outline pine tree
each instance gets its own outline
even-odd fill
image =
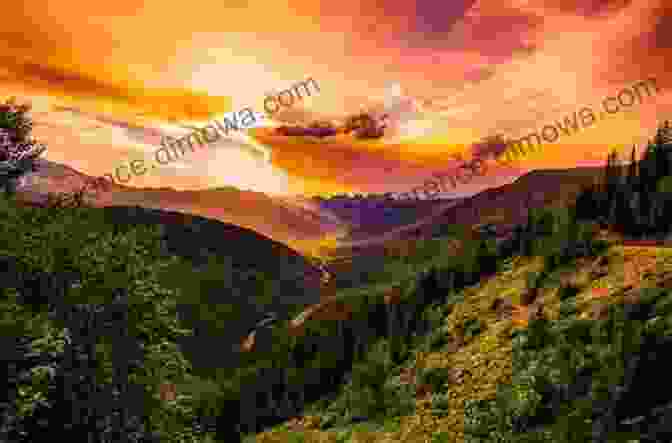
[[[642,175],[642,192],[650,192],[654,190],[657,179],[657,173],[656,169],[657,165],[657,149],[655,144],[649,142],[643,164],[644,168],[643,172],[640,168],[640,175]]]
[[[481,239],[479,245],[477,252],[477,258],[478,268],[479,272],[486,275],[491,273],[496,270],[496,258],[491,254],[487,244],[487,240]]]
[[[4,189],[6,194],[10,195],[15,192],[17,183],[20,177],[35,170],[37,158],[44,153],[47,147],[35,141],[30,135],[33,126],[32,120],[28,114],[30,110],[30,105],[17,105],[14,99],[10,98],[0,105],[0,188]]]
[[[632,149],[630,163],[628,167],[627,182],[628,186],[632,188],[635,184],[637,180],[637,168],[636,151],[636,147],[634,144]]]
[[[608,154],[605,169],[605,174],[603,191],[605,195],[604,206],[601,208],[610,224],[613,220],[612,205],[613,207],[613,196],[615,195],[616,159],[616,152],[612,152]]]
[[[655,173],[656,179],[670,175],[670,171],[668,168],[668,151],[670,147],[669,144],[669,122],[665,122],[665,125],[658,128],[654,139],[655,151],[656,155],[655,159],[656,169]]]

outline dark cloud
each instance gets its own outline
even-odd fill
[[[668,50],[672,49],[672,5],[661,9],[660,10],[660,15],[657,17],[649,36],[648,41],[650,44],[652,49],[663,50]]]
[[[463,50],[472,48],[477,49],[480,54],[488,56],[510,56],[517,54],[534,52],[534,46],[529,43],[527,34],[543,26],[543,18],[533,15],[525,15],[515,12],[498,15],[486,15],[474,17],[464,21],[462,31],[445,45],[445,49]]]
[[[325,120],[329,121],[334,120],[338,120],[343,117],[331,116],[308,110],[299,106],[287,107],[282,108],[275,114],[273,114],[272,119],[282,123],[297,124],[308,124],[317,120]]]
[[[471,153],[473,157],[483,158],[488,157],[495,158],[504,152],[507,147],[506,141],[503,135],[499,134],[487,137],[471,145]]]
[[[513,56],[529,55],[536,50],[535,45],[529,42],[529,33],[540,27],[543,23],[543,18],[535,15],[526,15],[517,10],[505,10],[496,15],[483,15],[467,16],[463,14],[474,4],[471,0],[466,3],[460,3],[456,6],[451,2],[442,2],[441,5],[448,5],[452,12],[434,11],[420,11],[414,28],[404,34],[403,39],[398,42],[400,46],[412,49],[429,49],[447,51],[466,51],[473,50],[485,56],[509,58]]]
[[[635,37],[616,42],[610,49],[610,60],[607,69],[601,79],[616,86],[623,86],[623,83],[628,83],[649,78],[655,78],[659,88],[666,89],[672,87],[672,79],[669,75],[672,70],[672,4],[665,4],[668,0],[661,0],[659,5],[651,10],[648,21],[632,24],[640,30]]]
[[[574,14],[586,17],[607,17],[614,14],[627,7],[632,3],[632,0],[547,0],[543,5],[552,12],[554,11],[567,14]]]
[[[442,2],[437,2],[434,0],[422,0],[415,3],[416,7],[415,14],[415,31],[422,34],[430,45],[433,43],[441,43],[453,29],[456,23],[462,19],[467,11],[473,6],[476,0],[458,0]]]
[[[131,109],[143,110],[145,115],[167,118],[171,116],[181,119],[197,119],[208,118],[215,113],[230,110],[230,99],[225,97],[210,96],[179,89],[146,90],[140,85],[117,85],[75,70],[27,60],[21,61],[14,57],[0,56],[0,64],[4,69],[3,80],[20,84],[36,91],[45,92],[52,96],[83,97],[124,105]]]
[[[45,64],[40,64],[28,61],[18,62],[14,58],[4,60],[0,58],[0,63],[3,63],[3,67],[24,84],[38,89],[57,90],[75,95],[86,95],[93,96],[98,95],[121,98],[129,98],[127,91],[121,88],[106,83],[87,75],[57,67],[49,66]]]

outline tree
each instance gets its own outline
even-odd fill
[[[632,148],[630,163],[628,167],[627,182],[628,186],[632,189],[636,183],[638,174],[637,170],[636,148],[633,144],[633,150]]]
[[[663,126],[659,127],[654,138],[654,143],[656,151],[656,178],[670,175],[671,172],[669,162],[670,161],[669,156],[672,150],[672,129],[670,126],[669,121],[666,121]]]
[[[193,432],[193,411],[198,400],[182,387],[189,387],[191,367],[176,344],[180,337],[192,334],[191,330],[184,328],[177,313],[177,294],[160,283],[159,276],[178,262],[163,255],[159,233],[147,228],[112,229],[100,213],[86,207],[72,207],[53,211],[37,208],[2,209],[0,220],[4,256],[9,257],[14,264],[5,287],[16,295],[12,298],[3,297],[3,312],[19,312],[23,315],[3,315],[9,332],[11,326],[27,339],[27,352],[17,358],[26,369],[18,380],[10,383],[8,390],[25,393],[11,410],[0,409],[11,416],[12,431],[24,441],[41,441],[40,434],[74,433],[101,442],[134,440],[135,436],[158,432],[169,442]],[[176,401],[162,402],[159,398],[159,389],[163,382],[173,383],[178,387]],[[23,318],[32,333],[13,326]],[[31,355],[35,355],[37,362],[31,363]]]
[[[483,239],[479,241],[479,245],[477,251],[477,260],[479,272],[486,275],[496,271],[497,265],[497,256],[491,253],[486,240]]]
[[[6,194],[10,195],[14,193],[20,177],[35,170],[37,158],[45,152],[46,146],[35,141],[30,135],[32,128],[32,121],[28,113],[30,109],[30,105],[16,105],[14,99],[10,98],[0,105],[0,186],[4,189]]]

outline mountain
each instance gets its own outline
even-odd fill
[[[575,199],[582,187],[590,185],[603,173],[604,167],[582,167],[580,168],[544,170],[535,170],[520,177],[513,182],[496,188],[491,188],[470,197],[451,207],[438,216],[412,229],[403,230],[402,238],[430,237],[443,234],[454,224],[473,226],[488,223],[496,224],[498,236],[506,235],[517,224],[526,221],[528,205],[533,208],[539,208],[545,206],[564,206]]]
[[[341,242],[341,246],[352,247],[383,242],[387,240],[399,238],[403,233],[432,222],[436,216],[449,208],[458,204],[464,199],[410,200],[398,200],[375,197],[354,198],[346,197],[335,197],[328,200],[321,200],[320,206],[335,214],[339,219],[350,224],[349,236]]]
[[[220,287],[219,303],[233,293],[244,298],[235,303],[248,306],[245,317],[236,325],[227,325],[227,341],[238,343],[251,327],[269,311],[286,314],[305,305],[319,302],[322,272],[295,250],[285,245],[294,239],[318,237],[341,226],[339,219],[310,202],[287,198],[273,198],[261,193],[228,188],[193,191],[177,191],[169,188],[151,189],[138,189],[113,184],[109,190],[103,190],[86,198],[88,204],[104,212],[106,219],[116,225],[159,225],[169,253],[188,260],[195,269],[204,267],[210,255],[224,261],[230,270],[229,283]],[[39,159],[37,171],[23,178],[17,189],[17,201],[32,206],[43,206],[49,194],[74,192],[94,179],[67,166]],[[246,299],[256,295],[256,288],[246,281],[247,275],[259,271],[279,285],[276,296],[267,307],[250,306]]]
[[[139,206],[195,214],[251,229],[279,242],[290,244],[295,240],[302,240],[319,238],[326,234],[337,232],[343,229],[343,224],[336,217],[322,210],[316,205],[299,204],[292,199],[272,197],[260,192],[244,191],[231,187],[211,189],[180,191],[169,188],[136,188],[112,184],[109,190],[100,190],[94,195],[88,196],[87,201],[94,206]],[[43,202],[49,193],[73,192],[95,179],[67,166],[44,160],[38,160],[38,170],[24,178],[18,189],[18,198],[30,202]]]
[[[230,367],[235,364],[240,342],[259,321],[270,314],[286,320],[306,307],[320,302],[322,271],[298,253],[285,245],[245,228],[198,216],[178,212],[132,206],[109,206],[89,209],[100,214],[107,226],[114,226],[115,231],[142,226],[158,227],[164,246],[164,255],[179,257],[183,264],[163,277],[170,287],[179,288],[184,297],[181,314],[185,316],[196,331],[196,336],[183,339],[182,344],[194,363],[201,368]],[[22,206],[41,207],[41,202],[24,200]],[[223,317],[222,309],[237,313]],[[219,352],[214,354],[207,349],[217,348]],[[211,259],[216,259],[216,264],[212,268]],[[271,286],[262,286],[267,281]]]

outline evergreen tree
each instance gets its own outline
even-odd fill
[[[159,283],[159,277],[177,264],[176,260],[161,258],[162,250],[159,233],[146,228],[114,232],[104,220],[96,217],[90,208],[74,208],[56,211],[28,208],[10,211],[3,206],[0,227],[3,234],[3,254],[14,259],[16,268],[10,273],[17,281],[6,281],[6,288],[14,287],[15,298],[2,297],[1,309],[25,312],[33,332],[22,332],[15,324],[21,316],[3,317],[8,323],[3,335],[12,327],[24,336],[33,337],[30,351],[41,359],[53,359],[48,366],[33,368],[9,386],[7,390],[27,393],[14,399],[13,432],[24,435],[19,441],[42,441],[41,434],[57,435],[60,431],[71,437],[75,431],[84,438],[75,441],[133,441],[133,436],[157,431],[169,441],[192,432],[193,404],[198,400],[186,392],[179,392],[176,401],[167,404],[158,399],[159,386],[166,381],[188,387],[191,367],[176,345],[178,338],[192,333],[181,325],[177,315],[176,293]],[[42,317],[49,320],[50,328],[44,328]],[[0,412],[7,413],[4,405]]]
[[[637,180],[637,167],[636,152],[636,148],[634,144],[632,149],[630,163],[628,167],[627,182],[629,187],[633,188]]]
[[[491,253],[488,247],[486,239],[480,240],[477,252],[477,260],[479,272],[486,275],[496,271],[497,264],[497,257]]]
[[[599,194],[594,186],[584,186],[582,190],[579,193],[575,202],[575,213],[577,218],[581,220],[589,220],[598,219],[600,215],[601,203],[598,199]]]
[[[35,170],[37,158],[44,153],[47,147],[37,142],[30,136],[33,124],[28,112],[30,111],[30,105],[17,105],[14,99],[10,98],[0,105],[0,188],[4,189],[6,194],[10,195],[14,193],[20,177]]]
[[[655,144],[649,142],[640,169],[640,175],[642,184],[641,188],[641,192],[650,192],[655,189],[656,180],[657,176],[656,171],[657,159],[656,161],[657,151]]]
[[[614,205],[615,209],[614,211],[615,223],[623,232],[633,232],[634,226],[634,221],[632,215],[632,211],[629,204],[630,199],[630,195],[627,189],[625,189],[614,196]]]
[[[671,171],[669,167],[669,155],[672,150],[672,128],[670,128],[669,121],[666,121],[663,126],[659,127],[654,138],[654,143],[656,151],[656,179],[670,175]]]

